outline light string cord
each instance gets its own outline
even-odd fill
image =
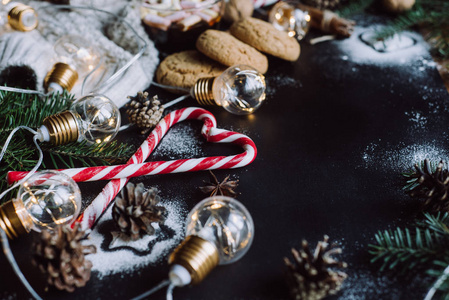
[[[42,299],[32,287],[20,269],[20,268],[17,263],[10,247],[8,239],[4,231],[0,226],[0,238],[4,254],[12,267],[14,271],[28,291],[36,300],[42,300]]]
[[[5,154],[13,136],[17,131],[21,129],[25,129],[29,131],[34,135],[33,140],[34,143],[38,151],[39,155],[38,161],[31,171],[23,178],[12,186],[2,193],[0,195],[0,199],[2,199],[7,193],[21,184],[25,181],[31,176],[35,173],[42,163],[43,159],[43,153],[38,143],[39,136],[40,136],[38,132],[26,126],[21,125],[12,130],[7,139],[4,145],[0,154],[0,162]]]
[[[122,22],[128,27],[135,36],[140,48],[137,54],[136,54],[124,65],[99,86],[93,89],[92,92],[97,92],[105,88],[111,84],[116,80],[142,56],[146,49],[148,45],[144,38],[141,37],[128,21],[124,20],[124,18],[114,13],[94,7],[88,6],[59,5],[58,5],[45,5],[36,9],[38,10],[50,8],[63,9],[83,9],[95,11],[105,13],[114,17]],[[9,87],[5,86],[0,86],[0,90],[3,90],[13,92],[29,94],[37,94],[43,97],[50,96],[53,92],[45,93],[35,90],[30,90],[18,88]],[[98,69],[100,64],[98,64],[94,70],[87,74],[83,81],[81,89],[81,94],[84,94],[84,87],[88,77],[92,75],[95,70]]]
[[[43,300],[35,291],[27,280],[17,263],[10,247],[8,239],[4,231],[0,226],[0,237],[3,250],[5,256],[19,279],[31,295],[37,300]],[[38,143],[39,134],[34,130],[26,126],[19,126],[12,130],[5,143],[0,154],[0,161],[1,161],[6,152],[8,146],[13,136],[17,131],[21,129],[25,129],[29,131],[34,135],[33,140],[39,153],[39,157],[38,161],[29,174],[21,180],[5,191],[0,195],[1,200],[7,193],[21,184],[26,180],[33,174],[34,174],[41,164],[43,159],[43,153]]]
[[[167,286],[169,286],[171,281],[169,279],[165,279],[167,280],[164,280],[160,283],[151,289],[131,299],[132,300],[139,300],[144,299],[144,298],[153,294],[163,288]]]
[[[444,282],[449,276],[449,264],[444,270],[442,274],[433,285],[426,295],[424,299],[425,300],[431,300],[436,292]]]

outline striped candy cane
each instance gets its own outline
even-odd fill
[[[208,141],[218,143],[232,143],[240,146],[246,151],[240,154],[229,156],[220,156],[186,159],[182,159],[167,161],[156,161],[137,164],[127,164],[121,165],[63,169],[57,170],[69,176],[77,182],[117,179],[128,178],[150,175],[173,173],[190,172],[203,170],[224,169],[237,168],[245,166],[249,164],[254,160],[256,152],[256,147],[253,141],[248,137],[239,133],[213,127],[209,130]],[[8,182],[13,183],[23,178],[29,172],[21,172],[13,171],[8,173]]]
[[[204,165],[204,169],[210,169],[238,167],[246,165],[253,161],[257,153],[255,145],[248,137],[232,132],[216,128],[216,121],[213,115],[204,109],[191,107],[178,110],[172,112],[162,119],[128,162],[128,164],[142,164],[149,156],[172,125],[185,120],[192,119],[202,120],[204,124],[201,131],[202,135],[210,142],[230,142],[240,145],[246,149],[244,153],[238,155],[226,157],[216,157],[197,159],[197,164],[193,165],[194,161],[186,160],[180,160],[168,162],[160,162],[159,166],[153,165],[154,169],[150,172],[159,172],[153,174],[162,174],[158,170],[164,170],[165,174],[171,171],[190,167],[189,171],[200,170]],[[129,178],[125,177],[123,178],[113,179],[106,184],[102,191],[85,210],[72,225],[80,223],[82,230],[86,230],[94,225],[98,218],[104,211],[127,182]]]

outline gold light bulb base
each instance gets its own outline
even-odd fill
[[[51,70],[47,74],[44,80],[44,86],[45,90],[49,89],[51,83],[55,83],[64,89],[70,92],[73,87],[78,79],[78,72],[68,65],[69,64],[59,62],[55,64]]]
[[[35,11],[32,7],[22,4],[18,4],[15,6],[9,11],[8,16],[8,22],[13,29],[19,31],[30,31],[36,28],[38,24],[37,17],[37,15]],[[23,19],[26,14],[30,14],[30,13],[35,15],[36,19],[36,22],[27,26],[24,21]]]
[[[191,277],[191,284],[197,284],[203,280],[210,272],[213,269],[219,264],[219,256],[218,251],[214,244],[198,236],[190,235],[173,251],[169,258],[169,263],[172,265],[176,264],[184,267],[189,273]]]
[[[213,96],[212,89],[215,78],[216,77],[210,77],[208,78],[202,78],[198,79],[192,89],[192,95],[195,100],[201,105],[219,105],[215,100]]]
[[[4,230],[10,240],[16,238],[20,235],[25,234],[30,231],[26,230],[18,216],[18,215],[11,199],[0,207],[0,227]]]
[[[49,142],[55,145],[60,145],[69,143],[74,142],[78,140],[79,134],[78,125],[74,115],[69,111],[65,111],[58,114],[50,116],[44,119],[43,124],[47,128],[50,138]]]

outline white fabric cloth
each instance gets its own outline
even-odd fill
[[[84,94],[90,92],[97,82],[104,82],[116,71],[130,60],[139,50],[139,43],[132,31],[121,21],[105,13],[82,9],[75,9],[70,11],[58,9],[54,7],[41,8],[50,4],[36,1],[30,1],[26,3],[35,8],[38,14],[39,24],[38,29],[27,33],[17,32],[11,32],[4,34],[0,37],[0,71],[7,66],[14,65],[27,65],[35,71],[38,81],[38,88],[43,90],[43,81],[47,72],[56,61],[56,55],[53,49],[54,43],[61,37],[68,34],[79,35],[89,41],[101,54],[102,62],[101,66],[88,81],[85,87]],[[96,1],[78,0],[72,0],[71,5],[94,5],[98,8],[106,9],[123,17],[147,43],[147,47],[142,57],[138,60],[120,77],[113,84],[97,91],[112,99],[120,108],[128,101],[127,97],[147,88],[152,80],[156,68],[158,64],[158,52],[155,48],[153,43],[147,36],[141,24],[137,1],[111,0]],[[72,90],[76,97],[81,97],[82,78],[80,78]]]

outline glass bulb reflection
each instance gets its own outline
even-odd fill
[[[55,63],[50,71],[48,72],[44,81],[44,88],[49,91],[54,91],[62,93],[64,89],[70,91],[73,87],[79,78],[84,78],[88,76],[90,72],[95,70],[98,66],[100,62],[100,56],[98,52],[87,40],[80,36],[76,35],[66,35],[57,40],[54,46],[54,49],[57,56],[55,59]]]
[[[78,141],[86,140],[89,143],[102,143],[107,142],[114,138],[118,131],[121,123],[121,118],[119,108],[108,97],[97,94],[96,94],[83,97],[73,103],[70,110],[74,115],[77,122],[79,133]]]
[[[58,62],[66,63],[76,70],[80,76],[84,75],[91,71],[98,65],[100,58],[99,53],[90,44],[87,40],[80,36],[76,35],[66,35],[57,40],[54,46],[54,50],[58,56]]]
[[[266,97],[265,92],[266,86],[264,76],[254,68],[246,65],[237,65],[229,68],[214,80],[212,91],[215,102],[231,113],[239,115],[243,115],[253,113],[262,104]]]
[[[219,264],[227,264],[235,262],[243,256],[249,249],[254,237],[254,225],[251,216],[246,208],[239,202],[233,198],[222,196],[214,196],[203,200],[194,207],[187,217],[187,221],[186,236],[195,235],[213,243],[217,248],[219,256]]]
[[[281,31],[287,32],[290,37],[295,37],[299,40],[303,39],[307,33],[310,27],[311,15],[307,12],[295,7],[291,1],[280,1],[274,5],[269,14],[269,22],[273,24],[274,27]]]
[[[69,110],[48,117],[44,119],[43,124],[38,130],[38,140],[49,142],[55,145],[61,145],[78,141],[78,142],[85,141],[89,144],[97,143],[98,144],[108,142],[113,139],[119,130],[121,122],[121,118],[119,109],[108,97],[98,94],[92,94],[81,98],[74,102]]]
[[[28,231],[31,229],[38,231],[45,228],[50,229],[54,229],[58,226],[71,223],[75,220],[79,213],[81,208],[81,194],[78,186],[72,178],[58,171],[41,171],[34,174],[20,186],[17,197],[13,202],[16,212],[24,227]]]

